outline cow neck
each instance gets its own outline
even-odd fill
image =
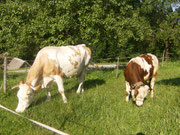
[[[131,86],[132,89],[136,89],[136,88],[144,85],[144,83],[142,82],[138,82],[132,85]]]
[[[26,83],[31,86],[33,87],[37,87],[35,86],[39,85],[40,82],[42,78],[42,71],[43,71],[41,66],[38,66],[41,64],[34,63],[30,69],[27,76]]]

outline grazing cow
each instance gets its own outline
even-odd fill
[[[48,93],[47,97],[50,98],[51,96],[49,87],[52,81],[56,82],[58,87],[58,91],[61,93],[64,103],[68,102],[64,93],[63,81],[62,77],[67,77],[69,78],[75,76],[79,77],[80,81],[77,91],[77,93],[83,92],[84,91],[83,86],[83,82],[85,78],[85,70],[88,65],[89,62],[91,57],[91,50],[84,44],[80,44],[82,45],[72,46],[50,47],[45,47],[39,51],[32,66],[29,71],[26,80],[26,82],[20,81],[20,84],[12,88],[20,87],[19,88],[17,95],[19,101],[16,110],[16,112],[23,112],[31,103],[36,91],[40,88],[47,88]]]
[[[132,97],[133,101],[135,101],[137,106],[141,106],[143,103],[144,99],[147,95],[147,94],[150,89],[150,94],[153,99],[153,90],[158,69],[159,62],[157,57],[156,56],[149,53],[148,54],[142,55],[139,56],[131,59],[126,67],[124,72],[126,87],[126,102],[128,102],[130,93],[131,92]],[[148,80],[149,80],[149,86],[144,83]]]

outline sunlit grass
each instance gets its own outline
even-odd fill
[[[64,105],[60,94],[58,93],[56,84],[52,84],[52,97],[51,101],[46,101],[46,91],[43,89],[39,91],[34,99],[32,104],[22,115],[38,121],[63,131],[72,135],[117,135],[140,134],[151,135],[156,134],[167,135],[171,134],[173,135],[178,134],[180,121],[180,73],[180,61],[176,62],[164,63],[163,67],[160,67],[157,80],[155,86],[155,95],[153,99],[148,95],[142,107],[137,107],[130,99],[130,103],[125,103],[125,86],[123,72],[123,68],[118,72],[120,73],[119,78],[116,78],[116,70],[91,70],[87,71],[85,85],[85,92],[82,94],[76,94],[76,91],[78,84],[77,78],[64,79],[64,86],[66,91],[65,93],[69,102]],[[52,135],[52,132],[38,126],[4,110],[0,109],[0,134],[36,135],[34,134],[43,135]],[[16,96],[17,90],[10,91],[10,88],[18,83],[21,78],[25,78],[26,74],[16,73],[8,73],[8,90],[5,95],[1,89],[0,94],[0,104],[1,104],[13,110],[16,108],[18,100]]]

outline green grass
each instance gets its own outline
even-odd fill
[[[86,75],[85,88],[85,92],[82,94],[76,94],[76,91],[78,84],[77,78],[65,79],[64,81],[65,93],[69,103],[64,104],[55,84],[52,85],[52,101],[46,101],[46,92],[44,89],[40,90],[34,99],[32,104],[22,115],[48,125],[72,135],[144,135],[142,134],[149,135],[177,135],[180,131],[180,61],[176,62],[172,62],[164,63],[163,67],[160,67],[157,80],[155,86],[154,98],[152,100],[149,93],[142,107],[137,107],[130,99],[129,103],[125,103],[125,85],[123,73],[123,69],[120,69],[120,73],[119,78],[116,78],[116,70],[94,70],[96,71],[89,70]],[[5,135],[25,135],[54,135],[54,133],[38,126],[24,119],[2,109],[0,109],[0,134]],[[7,85],[8,90],[5,95],[1,89],[0,94],[0,104],[1,104],[13,110],[17,107],[18,100],[16,96],[17,90],[10,91],[10,88],[18,83],[21,78],[25,78],[26,74],[17,74],[9,73]]]

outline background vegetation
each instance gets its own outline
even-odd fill
[[[19,57],[28,60],[32,60],[41,47],[53,45],[56,46],[84,43],[88,45],[93,50],[93,60],[101,60],[107,58],[116,58],[117,56],[126,57],[130,56],[131,57],[143,53],[150,52],[162,57],[163,49],[173,54],[173,58],[180,57],[180,29],[178,21],[180,20],[179,11],[172,12],[171,4],[178,1],[174,0],[99,0],[20,0],[4,0],[0,2],[0,53],[9,52],[11,56]],[[167,53],[166,54],[167,58],[169,57]]]
[[[64,80],[65,92],[68,100],[68,104],[64,104],[55,84],[52,85],[52,97],[51,101],[46,101],[46,96],[47,92],[43,89],[40,90],[35,97],[32,104],[22,115],[38,121],[70,134],[71,135],[148,135],[175,135],[179,134],[180,114],[180,99],[179,101],[180,94],[179,90],[180,84],[179,85],[180,77],[180,61],[176,62],[170,62],[164,63],[163,68],[160,67],[157,80],[155,84],[155,94],[152,100],[149,93],[142,107],[137,107],[130,99],[129,103],[125,103],[125,83],[123,73],[123,68],[121,69],[119,78],[116,78],[116,70],[94,70],[96,71],[89,70],[86,75],[85,88],[85,92],[82,94],[76,94],[76,90],[78,86],[77,78],[66,79]],[[2,109],[0,109],[0,134],[5,135],[45,135],[52,135],[55,134],[24,119]],[[18,90],[10,91],[11,87],[17,84],[20,79],[25,77],[25,74],[9,73],[8,78],[8,89],[5,95],[1,89],[0,94],[0,104],[1,104],[13,110],[17,107],[18,100],[16,95]]]

